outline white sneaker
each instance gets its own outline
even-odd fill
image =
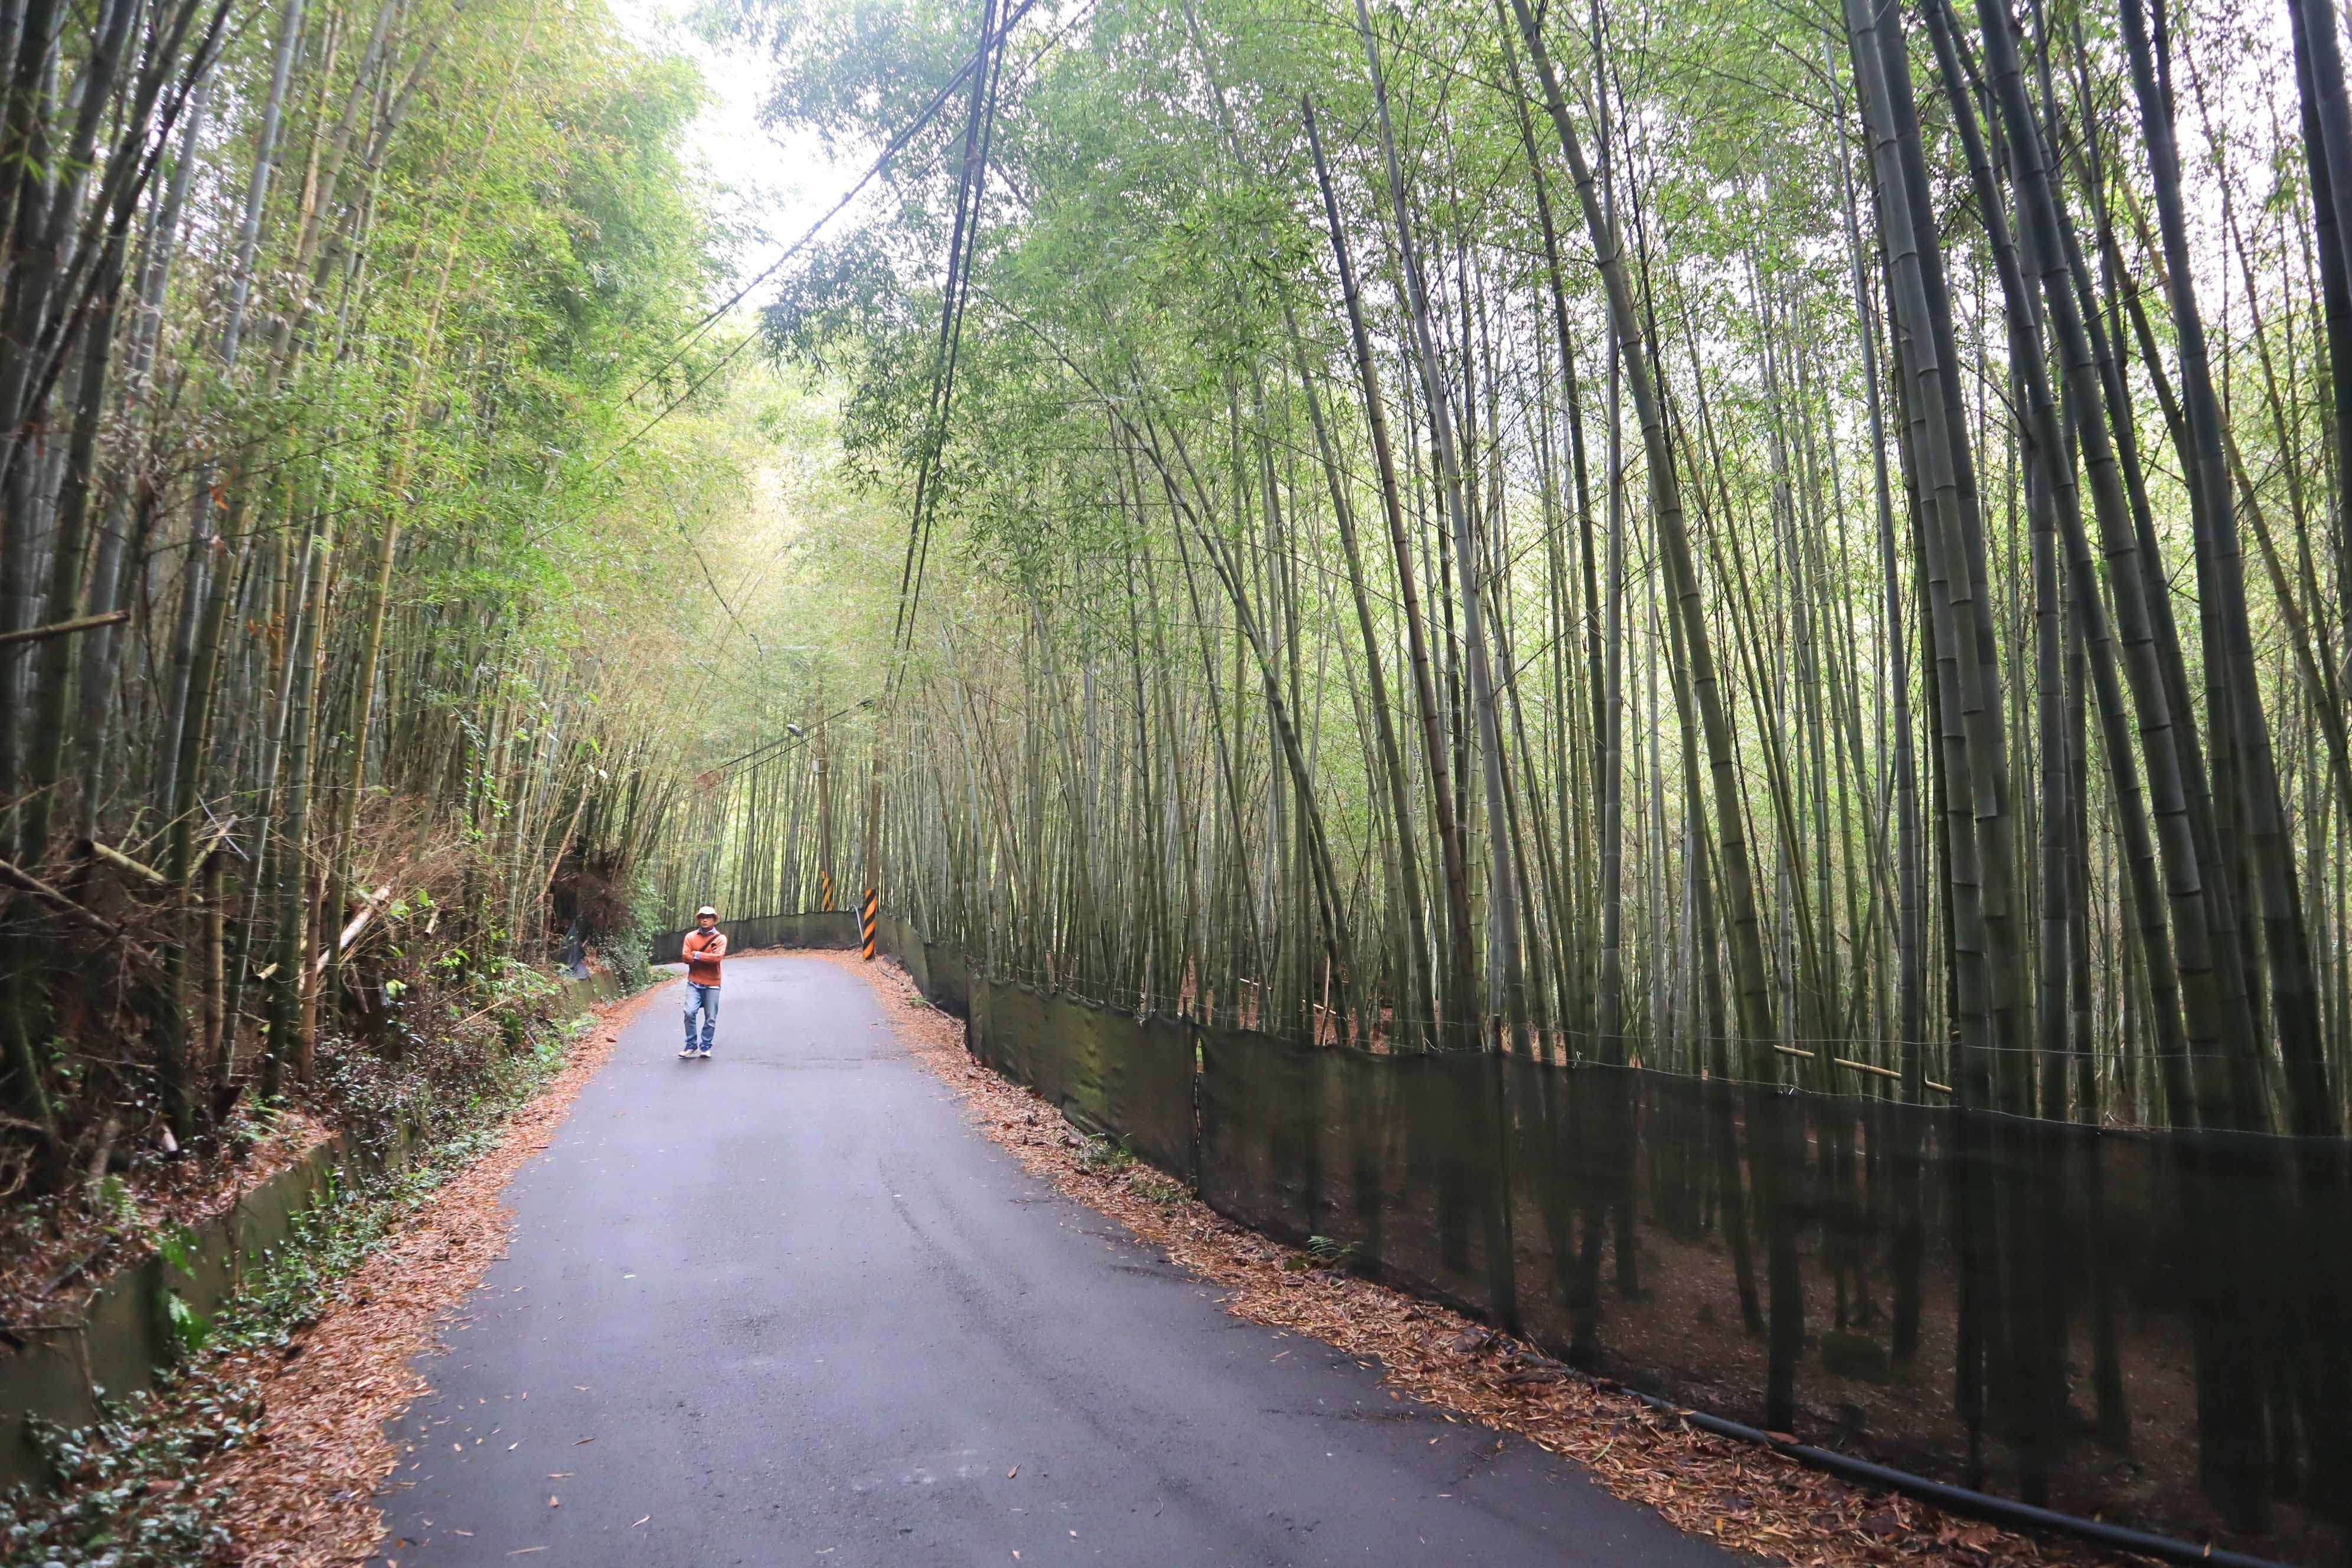
[[[697,1056],[697,1050],[690,1046],[683,1049],[678,1054],[679,1059],[690,1059]]]
[[[701,1059],[708,1059],[712,1056],[711,1047],[707,1046],[700,1048],[697,1053],[698,1057]]]

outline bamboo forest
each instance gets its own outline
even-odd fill
[[[689,133],[716,89],[693,61],[584,0],[0,0],[0,1179],[18,1250],[63,1233],[111,1165],[218,1155],[286,1111],[361,1130],[477,1091],[551,973],[673,962],[706,903],[740,950],[876,944],[967,1030],[971,1053],[1255,1232],[1521,1338],[1569,1369],[1833,1463],[2104,1529],[2114,1550],[2315,1564],[2352,1561],[2352,110],[2337,6],[2311,0],[704,0],[690,33],[746,71],[759,124],[813,153],[821,200],[785,222],[713,171]]]

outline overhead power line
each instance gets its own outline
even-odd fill
[[[991,27],[995,0],[983,0],[975,59],[995,53],[983,79],[974,81],[965,135],[965,154],[950,248],[939,343],[931,388],[927,446],[919,467],[893,637],[892,661],[886,685],[886,700],[896,691],[903,667],[902,654],[909,652],[928,556],[930,515],[937,510],[936,489],[953,393],[963,313],[970,289],[970,268],[975,252],[993,132],[1006,27]]]
[[[803,250],[885,170],[895,155],[930,123],[955,91],[992,52],[1034,5],[1036,0],[1021,0],[998,26],[981,39],[977,48],[950,79],[938,89],[915,120],[899,132],[842,196],[779,256],[725,300],[699,318],[673,354],[643,379],[629,395],[632,399],[677,363],[709,330]]]

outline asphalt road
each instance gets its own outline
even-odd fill
[[[423,1371],[435,1388],[391,1428],[406,1451],[381,1498],[389,1527],[382,1555],[409,1568],[431,1564],[1003,1565],[1727,1564],[1733,1562],[1532,1447],[1387,1397],[1375,1373],[1318,1343],[1227,1316],[1212,1290],[1164,1263],[1109,1220],[1060,1197],[965,1123],[955,1098],[900,1048],[860,979],[817,960],[730,960],[714,1059],[679,1062],[677,983],[643,1009],[551,1147],[513,1182],[514,1244]]]

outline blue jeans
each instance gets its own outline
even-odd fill
[[[686,1048],[697,1048],[696,1017],[698,1009],[701,1015],[700,1049],[707,1052],[712,1046],[719,1006],[719,986],[701,984],[688,981],[686,991],[684,1018]]]

